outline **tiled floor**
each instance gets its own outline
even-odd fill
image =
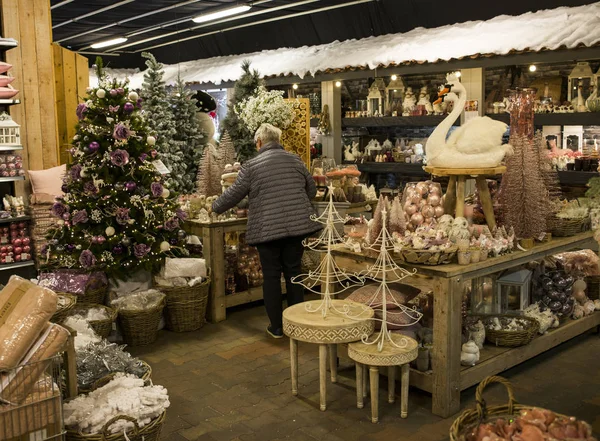
[[[292,397],[289,376],[289,343],[287,339],[273,340],[265,335],[266,318],[263,307],[259,304],[229,312],[227,321],[215,325],[209,324],[197,332],[183,334],[161,331],[157,343],[148,347],[131,348],[132,353],[152,364],[154,382],[168,388],[172,400],[162,437],[166,441],[204,440],[209,441],[266,441],[280,439],[303,441],[363,441],[374,440],[431,441],[447,439],[449,428],[454,418],[442,419],[431,414],[431,395],[411,388],[409,399],[409,417],[403,421],[399,416],[399,402],[393,405],[387,404],[385,392],[380,392],[380,424],[371,424],[368,401],[364,409],[357,409],[355,403],[354,368],[342,358],[338,385],[328,384],[328,408],[326,412],[318,411],[319,393],[317,352],[315,345],[300,344],[299,365],[300,396]],[[504,373],[513,382],[517,398],[521,403],[534,404],[585,419],[593,425],[596,433],[600,433],[600,370],[598,362],[600,338],[597,334],[589,333]],[[463,409],[474,405],[474,388],[462,393]],[[500,388],[493,388],[487,402],[504,402],[506,397]]]

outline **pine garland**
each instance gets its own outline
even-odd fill
[[[251,158],[257,154],[254,141],[254,134],[246,126],[236,113],[235,109],[237,105],[246,99],[254,95],[256,90],[264,84],[257,70],[251,70],[249,61],[244,61],[242,65],[243,73],[235,85],[232,99],[228,106],[228,113],[226,117],[223,121],[223,132],[227,131],[233,140],[239,161],[243,162]]]
[[[141,55],[147,59],[146,64],[148,68],[145,74],[142,89],[142,97],[144,101],[144,116],[149,127],[156,135],[156,149],[161,155],[161,159],[170,172],[166,181],[169,188],[179,192],[186,188],[185,178],[187,173],[187,167],[184,155],[181,149],[181,144],[175,140],[177,130],[166,89],[166,85],[163,79],[164,73],[162,64],[158,63],[152,54],[145,52]]]

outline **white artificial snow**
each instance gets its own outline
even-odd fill
[[[329,69],[342,69],[348,67],[367,67],[371,69],[378,67],[409,62],[430,63],[478,55],[505,55],[512,51],[535,51],[577,47],[581,45],[589,47],[600,43],[600,2],[577,7],[561,7],[556,9],[525,13],[519,16],[502,15],[486,21],[472,21],[430,29],[416,28],[408,32],[326,44],[315,46],[295,48],[283,48],[233,56],[217,57],[165,66],[165,82],[173,84],[179,74],[186,83],[209,83],[219,84],[224,81],[236,81],[242,74],[241,64],[243,60],[250,60],[253,68],[258,70],[262,76],[272,76],[292,74],[301,77]],[[140,87],[143,80],[143,71],[130,75],[131,87]],[[106,70],[111,75],[122,76],[124,70]]]

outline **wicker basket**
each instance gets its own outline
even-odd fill
[[[86,394],[91,392],[109,383],[114,377],[116,373],[110,373],[99,379],[94,382],[90,388],[79,387],[78,390],[80,394]],[[140,360],[141,364],[145,366],[146,370],[145,374],[141,378],[142,380],[147,381],[151,379],[152,373],[152,368],[144,360]]]
[[[463,412],[453,423],[450,429],[450,441],[465,441],[467,434],[480,424],[498,419],[503,417],[508,418],[518,415],[521,410],[530,410],[535,407],[516,403],[512,387],[509,381],[499,376],[491,376],[483,380],[478,386],[476,392],[476,409],[470,409]],[[483,397],[483,392],[487,386],[494,383],[499,383],[505,386],[509,397],[508,404],[502,405],[488,406]],[[565,415],[555,414],[560,418],[567,418]]]
[[[587,285],[587,296],[592,300],[596,300],[600,298],[600,276],[588,276],[584,278]]]
[[[124,340],[130,346],[139,346],[151,344],[156,340],[158,332],[158,328],[165,304],[164,298],[157,307],[146,311],[138,311],[118,310],[118,322],[121,328]]]
[[[59,324],[63,322],[67,317],[75,306],[77,302],[77,296],[69,293],[59,292],[58,291],[57,295],[62,298],[66,299],[66,306],[62,307],[55,312],[50,321]]]
[[[163,412],[160,416],[156,418],[142,428],[139,428],[137,422],[134,418],[124,415],[117,416],[106,422],[101,433],[85,435],[77,431],[69,430],[66,431],[66,441],[124,441],[128,440],[133,441],[158,441],[166,416],[166,412]],[[108,433],[110,426],[118,420],[126,420],[134,423],[135,428],[126,434],[122,432],[111,434]]]
[[[491,315],[477,316],[482,322],[486,328],[486,340],[490,343],[496,346],[509,347],[516,347],[528,344],[537,334],[539,330],[539,322],[531,317],[523,316],[500,314],[498,315]],[[509,319],[517,318],[530,323],[524,331],[509,331],[501,330],[499,331],[488,329],[486,325],[486,321],[496,317],[500,319],[506,318]]]
[[[573,236],[579,233],[584,232],[589,230],[591,226],[591,221],[589,215],[588,217],[576,219],[566,219],[555,217],[553,217],[550,221],[551,228],[550,231],[553,236],[560,237],[568,237]]]
[[[457,247],[453,247],[446,250],[440,251],[417,250],[415,249],[403,248],[395,253],[400,260],[406,263],[428,265],[438,265],[451,263],[457,252]]]
[[[173,287],[168,287],[156,286],[157,289],[166,295],[166,300],[165,317],[167,329],[176,332],[185,332],[198,330],[204,325],[209,294],[210,278],[208,278],[203,282],[195,286]]]
[[[85,303],[87,304],[81,304],[72,311],[71,314],[72,315],[79,313],[86,314],[89,309],[95,308],[100,309],[104,309],[108,317],[107,319],[90,321],[88,322],[90,326],[100,337],[107,338],[110,334],[112,330],[114,323],[117,317],[117,313],[116,309],[99,304]]]
[[[85,294],[77,295],[79,304],[103,304],[104,302],[107,290],[107,287],[99,287],[101,288],[90,289],[86,289]]]

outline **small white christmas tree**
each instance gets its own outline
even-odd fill
[[[149,68],[144,75],[144,80],[142,88],[143,110],[144,117],[149,127],[156,135],[156,143],[155,148],[159,152],[161,160],[170,171],[166,181],[170,189],[179,192],[187,188],[185,179],[187,170],[186,161],[181,149],[181,144],[174,140],[177,130],[166,89],[166,85],[163,79],[164,74],[162,64],[158,63],[153,55],[149,53],[143,53],[142,56],[147,59],[146,64]]]
[[[212,143],[206,144],[198,173],[197,180],[197,193],[201,195],[210,196],[216,196],[221,194],[222,188],[221,181],[222,169],[220,163],[219,153]]]
[[[327,206],[320,216],[313,215],[312,219],[325,226],[317,239],[307,239],[304,244],[307,248],[324,254],[319,265],[316,269],[292,278],[292,283],[300,284],[313,293],[322,295],[323,299],[319,306],[313,309],[307,304],[308,311],[313,312],[321,311],[322,316],[326,318],[329,311],[333,310],[346,316],[349,312],[337,310],[332,304],[333,296],[341,293],[352,287],[364,285],[364,280],[356,274],[348,274],[338,266],[332,254],[333,246],[344,243],[344,239],[339,233],[336,227],[337,223],[344,223],[345,219],[340,216],[333,201],[333,189],[332,185],[329,189],[329,201]]]
[[[405,315],[405,326],[415,325],[423,315],[415,309],[410,308],[398,303],[391,294],[387,284],[398,282],[415,274],[416,270],[410,272],[398,266],[391,257],[390,253],[394,248],[393,241],[386,225],[388,213],[385,207],[381,210],[382,228],[378,236],[368,249],[379,252],[376,262],[360,273],[360,277],[371,279],[379,282],[379,287],[367,304],[377,310],[381,310],[381,328],[380,332],[370,337],[364,337],[362,341],[366,344],[377,344],[378,350],[382,350],[384,345],[388,344],[398,348],[403,348],[407,346],[408,342],[405,338],[393,340],[388,327],[387,314],[387,305],[393,304],[398,308],[393,311],[395,315],[401,314]]]
[[[227,164],[232,165],[236,162],[236,153],[234,145],[229,133],[225,130],[222,135],[219,145],[219,149],[221,158],[220,159],[223,170]]]

